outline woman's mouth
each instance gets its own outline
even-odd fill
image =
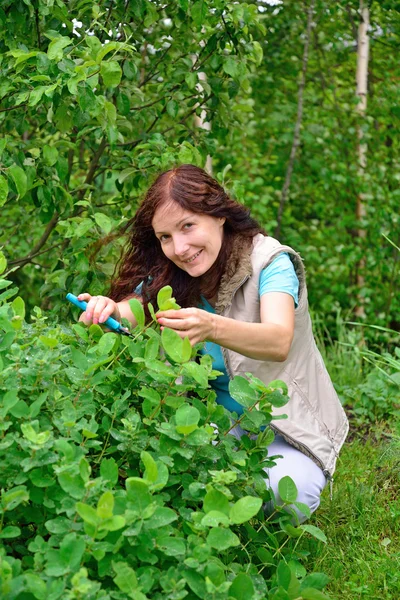
[[[189,259],[184,261],[186,263],[190,263],[192,262],[201,254],[202,250],[199,251]]]

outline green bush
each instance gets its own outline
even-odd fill
[[[216,374],[207,355],[195,362],[190,344],[166,328],[161,334],[156,326],[137,326],[130,337],[103,332],[97,324],[87,329],[80,324],[58,325],[36,307],[30,324],[24,321],[24,301],[19,297],[9,301],[16,292],[1,278],[0,314],[0,484],[1,489],[0,556],[0,596],[3,600],[112,599],[263,599],[327,598],[321,591],[328,579],[322,574],[307,575],[300,561],[299,539],[307,532],[324,541],[324,533],[311,525],[293,526],[293,516],[280,507],[266,518],[262,506],[271,499],[265,484],[263,468],[274,464],[267,450],[274,436],[269,426],[272,406],[287,403],[283,381],[266,386],[250,375],[248,379],[238,377],[230,384],[233,397],[246,408],[239,422],[254,435],[238,441],[229,432],[233,425],[227,410],[215,403],[215,394],[207,384]],[[286,504],[295,503],[297,491],[289,477],[280,482],[280,493]],[[132,304],[139,321],[141,306]],[[166,289],[162,302],[170,298]],[[2,271],[6,267],[0,253]]]

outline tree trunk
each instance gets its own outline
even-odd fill
[[[297,116],[295,125],[292,145],[284,183],[281,194],[277,217],[277,224],[275,229],[274,236],[279,239],[281,231],[284,207],[289,195],[290,184],[296,156],[297,150],[300,144],[300,132],[302,123],[303,111],[303,102],[304,90],[306,82],[306,78],[308,62],[309,49],[314,9],[314,0],[310,0],[307,15],[307,26],[303,54],[301,75],[299,80],[298,95]]]
[[[195,115],[194,120],[196,126],[203,129],[210,131],[211,129],[211,123],[206,121],[207,115],[206,109],[202,111],[200,116]],[[206,161],[205,169],[212,177],[212,159],[210,155],[208,155]],[[206,81],[208,76],[203,72],[199,72],[198,76],[200,80]],[[199,92],[203,92],[203,88],[200,83],[196,85]]]
[[[365,0],[360,0],[360,21],[358,31],[357,70],[357,88],[356,92],[359,100],[357,107],[357,112],[359,116],[359,120],[357,128],[358,140],[358,154],[359,176],[360,181],[363,180],[366,168],[367,158],[367,144],[363,139],[362,122],[366,115],[367,103],[368,73],[369,45],[368,29],[369,25],[369,9]],[[363,222],[366,216],[365,195],[361,192],[357,195],[356,211],[356,215],[358,223],[357,235],[363,255],[357,265],[357,280],[358,300],[355,312],[357,317],[365,317],[364,299],[362,293],[365,283],[364,275],[366,266],[365,255],[365,243],[366,233]]]

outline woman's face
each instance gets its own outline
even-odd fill
[[[170,201],[163,204],[156,210],[152,221],[152,225],[156,236],[160,241],[162,250],[167,258],[180,268],[193,277],[199,277],[208,271],[216,261],[222,244],[225,218],[218,218],[200,213],[194,213],[184,209],[174,201]]]

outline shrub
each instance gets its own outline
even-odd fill
[[[237,377],[231,384],[231,393],[245,408],[240,424],[255,435],[238,440],[228,434],[233,424],[227,411],[216,403],[208,381],[216,376],[209,357],[191,360],[197,351],[170,330],[140,325],[127,337],[104,332],[95,324],[88,329],[77,323],[69,327],[52,323],[53,316],[34,309],[31,323],[24,322],[24,303],[20,296],[10,301],[16,290],[9,289],[9,282],[3,279],[0,312],[0,483],[1,491],[0,554],[0,595],[3,600],[112,599],[201,599],[327,598],[321,591],[328,579],[322,574],[307,575],[299,560],[298,539],[307,532],[323,540],[323,532],[310,525],[292,526],[293,515],[280,508],[266,518],[262,506],[270,500],[263,468],[274,464],[266,451],[274,436],[269,426],[272,406],[286,404],[285,385],[278,381],[266,386],[254,377]],[[296,487],[288,477],[280,483],[280,493],[287,506],[296,500]],[[6,268],[0,253],[0,267]],[[133,304],[134,312],[140,311],[138,304]],[[297,544],[287,543],[292,536]]]

